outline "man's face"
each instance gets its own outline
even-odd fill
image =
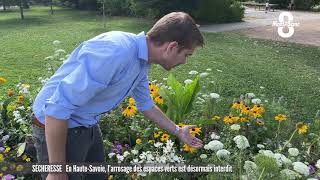
[[[188,56],[191,56],[194,51],[195,48],[191,48],[191,49],[184,48],[179,50],[179,46],[178,46],[177,42],[173,42],[169,43],[163,55],[162,63],[161,64],[164,69],[168,70],[168,71],[177,66],[181,64],[185,64]]]

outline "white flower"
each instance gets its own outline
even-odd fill
[[[222,150],[218,150],[216,153],[217,157],[220,159],[225,159],[229,158],[230,154],[230,152],[229,151],[225,149],[220,149]]]
[[[124,157],[128,156],[130,153],[127,151],[126,150],[123,154]]]
[[[189,72],[190,75],[194,75],[198,74],[198,72],[193,70]]]
[[[222,70],[216,69],[218,72],[224,72]]]
[[[116,154],[114,153],[110,153],[108,154],[109,158],[111,158]]]
[[[211,141],[206,145],[203,147],[208,150],[212,150],[217,151],[223,149],[224,146],[222,142],[221,144],[221,142],[217,140],[212,140],[214,141]]]
[[[220,95],[216,93],[210,93],[210,97],[214,99],[216,99],[220,98]]]
[[[290,148],[289,147],[288,152],[291,156],[298,156],[299,154],[299,150],[296,148]]]
[[[124,156],[123,156],[119,154],[116,155],[116,156],[118,160],[118,163],[120,161],[121,163],[124,159]]]
[[[257,144],[257,147],[260,149],[264,149],[266,147],[262,144]]]
[[[260,86],[260,89],[264,89],[266,87]]]
[[[250,178],[252,177],[256,177],[255,176],[257,170],[257,166],[254,162],[250,161],[245,161],[245,163],[243,167],[245,170],[247,174]]]
[[[164,81],[167,81],[168,78],[163,78]]]
[[[54,42],[53,40],[53,45],[57,46],[58,45],[61,43],[59,40],[55,40]]]
[[[206,71],[213,71],[211,70],[213,69],[210,68],[206,69]]]
[[[208,98],[210,96],[206,94],[203,94],[202,97],[204,98]]]
[[[234,140],[236,144],[239,149],[247,149],[245,148],[250,147],[249,143],[246,137],[241,135],[239,135],[233,138],[233,140]]]
[[[55,54],[61,55],[59,54],[65,54],[66,52],[66,51],[62,49],[59,49],[55,51]]]
[[[305,175],[303,176],[308,176],[309,174],[309,167],[303,163],[301,162],[296,162],[292,163],[293,165],[293,169],[299,173]]]
[[[133,163],[138,163],[140,161],[138,159],[134,159],[130,162]]]
[[[320,159],[319,159],[316,164],[316,167],[320,169]]]
[[[255,94],[253,93],[246,93],[245,96],[249,99],[251,99],[255,97]]]
[[[261,99],[257,98],[253,99],[252,98],[252,103],[255,104],[261,104]]]
[[[300,178],[300,175],[294,171],[293,171],[289,169],[284,169],[280,171],[280,173],[282,176],[283,177],[286,179],[291,180],[293,180],[297,178]]]
[[[209,75],[209,73],[205,72],[201,73],[200,72],[200,77],[205,77]]]
[[[212,138],[210,139],[215,139],[216,140],[220,139],[220,136],[213,132],[210,137]]]
[[[136,149],[132,150],[131,149],[131,153],[135,155],[139,154],[138,153],[138,150],[134,150]]]
[[[289,159],[285,156],[284,155],[279,153],[275,153],[274,156],[275,160],[276,158],[277,163],[279,166],[280,168],[282,165],[283,164],[290,165],[292,163],[290,159]]]
[[[241,128],[239,124],[234,124],[230,126],[231,130],[237,131]]]
[[[269,157],[274,158],[274,153],[270,150],[259,150],[259,153]]]
[[[161,147],[163,144],[164,143],[158,142],[153,144],[155,145],[154,146],[157,148]]]
[[[189,79],[187,79],[183,82],[187,85],[188,84],[191,84],[193,81]]]
[[[207,157],[207,155],[205,154],[201,154],[200,157],[202,159],[206,159]]]

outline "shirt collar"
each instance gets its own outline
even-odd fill
[[[148,48],[147,43],[146,36],[143,30],[142,32],[137,35],[138,52],[138,58],[146,61],[147,63],[148,59]]]

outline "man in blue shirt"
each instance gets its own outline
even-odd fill
[[[167,117],[153,102],[150,96],[148,77],[148,71],[151,64],[158,64],[168,71],[177,65],[186,63],[186,58],[192,54],[196,47],[204,46],[203,38],[194,21],[188,14],[181,12],[174,12],[160,18],[146,35],[143,31],[137,35],[130,33],[115,31],[104,33],[84,42],[74,50],[68,59],[56,72],[38,94],[33,106],[34,115],[33,124],[33,133],[36,140],[37,157],[40,163],[62,164],[68,162],[105,162],[105,154],[98,122],[101,114],[109,111],[118,106],[128,95],[132,95],[135,100],[138,110],[160,127],[175,135],[183,142],[193,147],[202,148],[202,141],[192,136],[188,130],[195,126],[188,126],[180,128]],[[50,173],[46,175],[42,175],[43,179],[81,179],[80,174],[69,175],[62,173]],[[105,179],[105,175],[87,175],[85,179]]]

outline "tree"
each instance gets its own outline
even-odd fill
[[[21,19],[23,20],[24,19],[23,8],[23,0],[20,0],[19,3],[20,11]]]

